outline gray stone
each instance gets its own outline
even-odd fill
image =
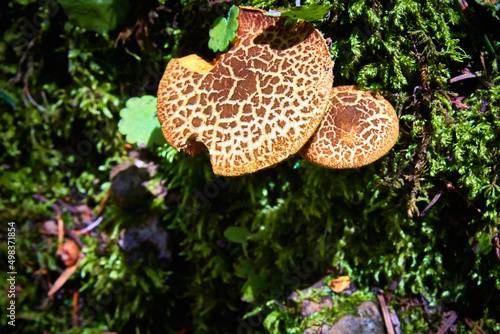
[[[318,333],[325,334],[385,334],[383,320],[377,306],[374,302],[368,301],[370,302],[364,302],[360,305],[358,307],[359,316],[355,316],[351,314],[346,315],[339,319],[336,323],[331,326],[327,324],[323,324],[320,326],[313,326],[307,329],[302,333],[307,334],[314,334]]]

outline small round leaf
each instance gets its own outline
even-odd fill
[[[128,143],[140,145],[142,144],[146,147],[150,147],[154,144],[162,145],[166,142],[164,138],[161,134],[161,126],[156,115],[157,97],[147,95],[139,98],[137,97],[130,98],[127,102],[125,108],[120,111],[121,119],[118,124],[118,128],[119,132],[126,136],[126,140]]]
[[[210,29],[209,33],[210,39],[208,44],[209,48],[215,52],[222,51],[226,50],[232,40],[234,40],[236,31],[238,27],[238,20],[239,8],[233,5],[229,11],[228,18],[220,17],[216,19],[214,26]]]

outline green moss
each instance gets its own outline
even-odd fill
[[[326,324],[331,326],[341,318],[348,314],[359,316],[358,306],[363,302],[372,300],[376,297],[372,293],[364,291],[356,291],[349,296],[343,295],[332,295],[331,289],[325,288],[320,289],[310,289],[307,294],[299,293],[297,298],[292,305],[285,306],[276,301],[272,300],[267,303],[265,307],[260,307],[245,315],[244,319],[249,319],[254,316],[261,314],[266,314],[263,325],[269,333],[302,333],[306,329],[319,325]],[[332,303],[332,307],[325,307],[321,310],[306,317],[301,317],[301,309],[302,301],[306,299],[316,302],[320,302],[321,297],[327,297],[331,299]]]

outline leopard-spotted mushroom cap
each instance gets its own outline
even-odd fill
[[[213,63],[209,63],[195,55],[171,60],[160,83],[158,93],[158,115],[164,135],[170,145],[179,150],[192,154],[207,148],[210,154],[214,174],[234,176],[250,173],[271,166],[296,153],[313,134],[326,111],[333,81],[332,63],[326,43],[321,34],[309,23],[285,24],[285,19],[265,16],[262,10],[240,7],[236,35],[232,48]]]
[[[398,118],[391,104],[381,96],[374,96],[368,91],[361,91],[352,86],[333,87],[328,110],[317,131],[299,153],[303,158],[312,163],[323,167],[340,169],[361,167],[370,164],[384,155],[393,147],[397,139],[399,130]]]

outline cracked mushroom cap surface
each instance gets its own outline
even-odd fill
[[[322,167],[339,169],[356,168],[370,164],[387,153],[395,145],[399,131],[399,122],[395,111],[390,103],[381,96],[373,96],[371,92],[358,90],[355,86],[340,86],[332,89],[328,110],[316,132],[299,153],[305,160]]]
[[[235,176],[253,172],[274,165],[299,151],[315,131],[326,111],[333,81],[332,63],[326,43],[321,34],[308,22],[285,25],[285,19],[265,16],[262,10],[240,7],[236,35],[232,48],[213,63],[209,63],[194,54],[170,61],[158,88],[158,116],[165,137],[170,145],[191,155],[208,148],[214,173],[220,175]]]

